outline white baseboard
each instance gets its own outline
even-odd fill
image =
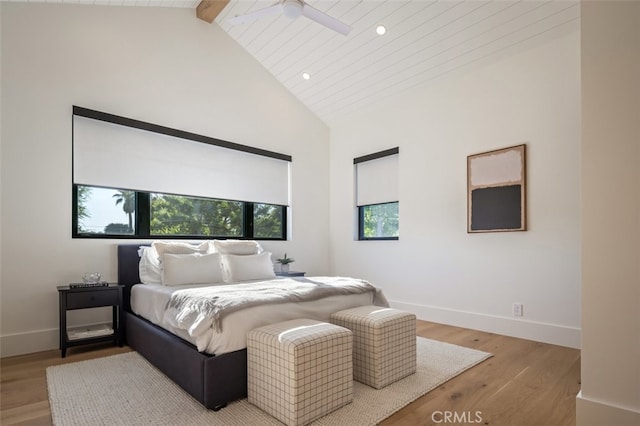
[[[55,349],[59,349],[59,329],[49,329],[22,333],[0,336],[0,357],[4,358],[6,357]]]
[[[547,343],[574,348],[580,348],[580,328],[559,325],[532,321],[516,318],[505,317],[451,309],[434,306],[413,304],[399,301],[389,301],[392,307],[415,313],[418,319],[499,334]]]
[[[1,358],[38,352],[56,349],[60,349],[59,334],[59,329],[50,329],[19,333],[0,336],[0,356]],[[90,327],[104,324],[106,321],[98,321],[85,324],[73,324],[70,328],[83,327]]]
[[[576,426],[598,426],[605,425],[628,426],[635,426],[640,425],[640,411],[614,405],[608,402],[600,401],[584,397],[581,390],[576,397]]]
[[[575,348],[580,348],[580,329],[576,328],[511,318],[476,313],[425,305],[420,305],[391,300],[389,304],[393,307],[415,313],[419,319],[521,338]],[[55,349],[59,349],[59,338],[58,329],[51,329],[0,336],[0,358]]]

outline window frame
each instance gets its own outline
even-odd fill
[[[150,233],[151,223],[151,192],[139,191],[117,188],[105,188],[96,186],[73,184],[72,191],[72,238],[91,239],[155,239],[188,240],[230,239],[272,241],[283,241],[287,239],[287,226],[288,206],[271,204],[281,209],[282,234],[278,237],[254,237],[254,204],[267,204],[262,203],[217,199],[202,197],[194,197],[189,195],[171,194],[165,195],[172,195],[213,200],[237,202],[242,203],[243,214],[242,221],[242,236],[190,235],[177,235],[155,234]],[[79,186],[98,188],[131,191],[135,193],[135,221],[133,234],[105,234],[78,232],[79,221],[78,216],[78,190]]]
[[[361,241],[387,240],[399,240],[399,236],[379,237],[366,237],[364,234],[364,214],[365,208],[375,206],[390,204],[397,204],[399,209],[399,201],[391,201],[393,202],[388,202],[358,206],[358,240]]]

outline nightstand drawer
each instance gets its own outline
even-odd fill
[[[88,291],[71,293],[67,294],[67,309],[89,308],[94,307],[117,305],[118,303],[118,292],[117,288],[112,290]]]

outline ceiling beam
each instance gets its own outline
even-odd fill
[[[196,9],[196,16],[201,19],[211,24],[213,21],[225,7],[229,2],[231,0],[202,0],[199,4]]]

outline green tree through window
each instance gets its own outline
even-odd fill
[[[360,221],[360,239],[397,239],[399,235],[399,202],[393,202],[391,203],[377,204],[359,207]]]
[[[236,237],[243,236],[243,206],[241,202],[197,198],[182,196],[158,194],[152,194],[151,201],[151,235],[198,235]]]
[[[90,199],[92,190],[90,187],[80,186],[77,191],[77,207],[78,229],[82,232],[86,232],[86,228],[83,220],[89,219],[91,215],[87,207],[88,200]]]
[[[283,218],[282,216],[283,210],[277,206],[266,204],[260,204],[256,203],[254,206],[254,211],[253,215],[254,221],[254,238],[277,238],[282,235],[282,228]]]

